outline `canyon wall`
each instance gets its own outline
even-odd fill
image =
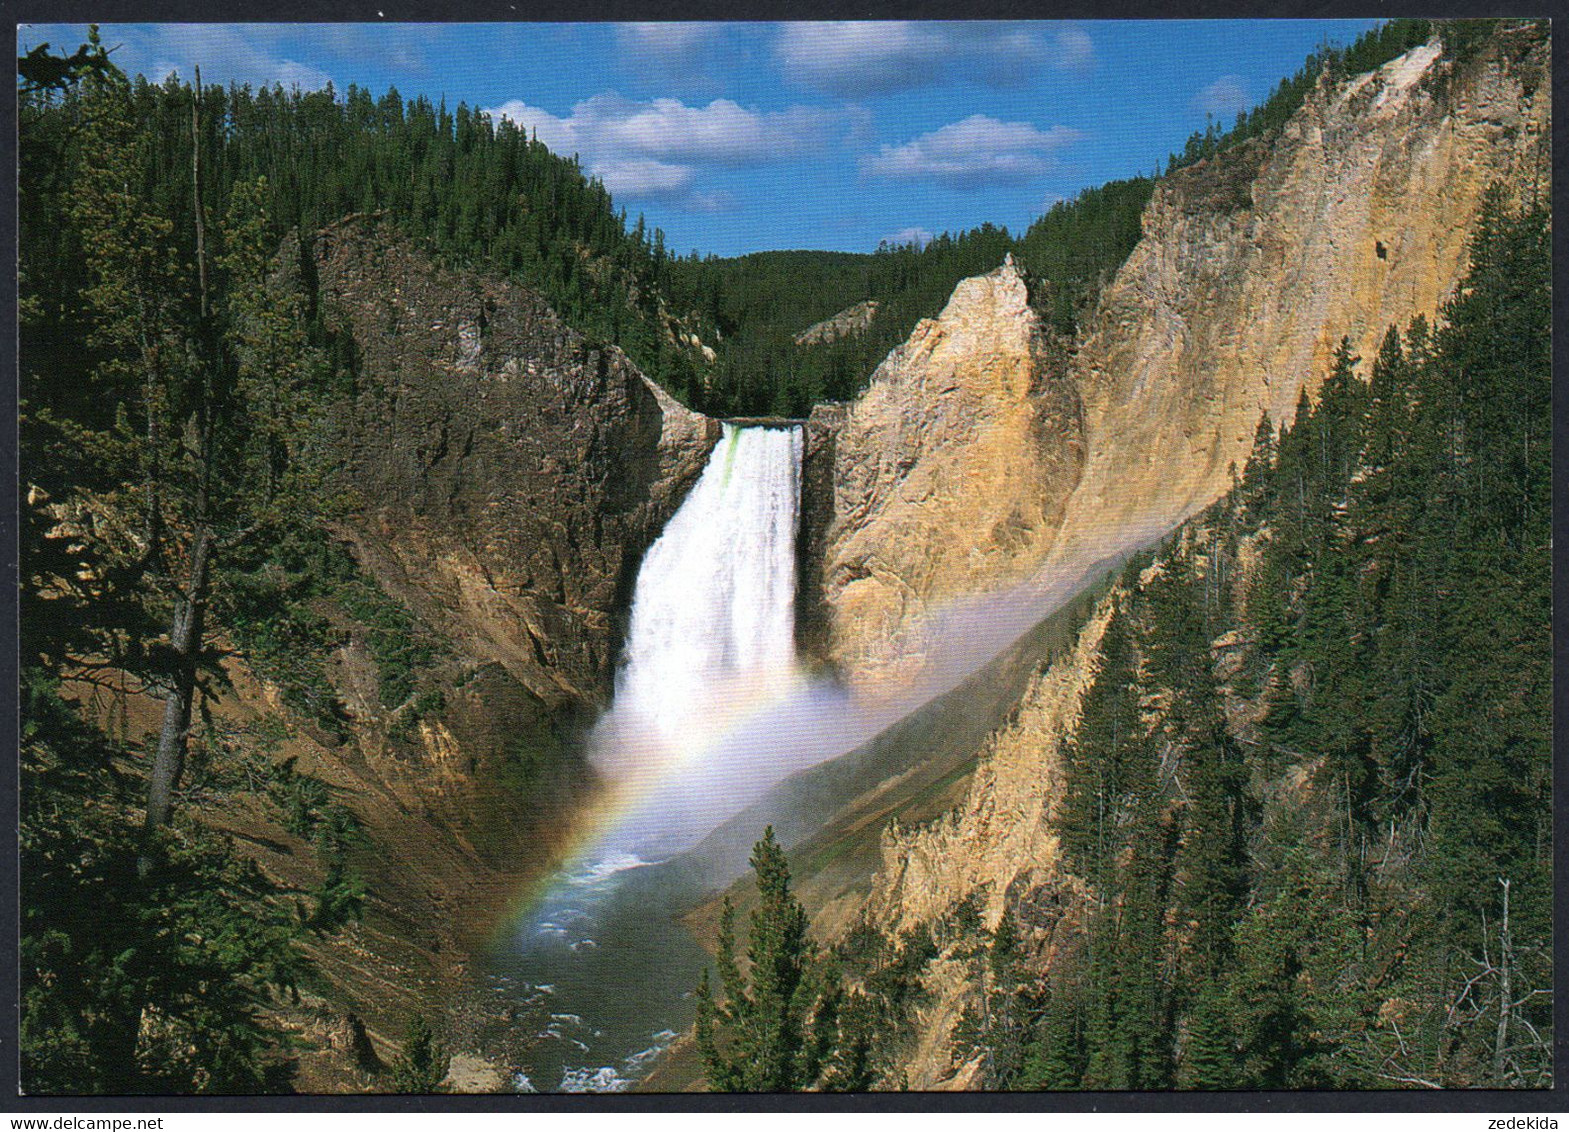
[[[618,348],[594,343],[566,326],[536,294],[511,282],[443,269],[374,218],[357,217],[319,233],[311,248],[317,293],[335,327],[351,339],[361,377],[359,397],[344,410],[338,484],[356,505],[346,528],[377,575],[419,614],[445,625],[454,638],[495,659],[536,696],[550,703],[572,698],[605,702],[620,638],[615,616],[628,605],[637,563],[698,476],[719,433],[719,423],[683,408],[639,372]]]
[[[357,215],[282,246],[275,283],[297,288],[314,307],[331,351],[348,360],[355,391],[331,406],[324,505],[337,516],[332,529],[408,623],[397,631],[430,647],[413,679],[443,707],[387,703],[371,638],[388,630],[324,605],[335,638],[324,671],[341,714],[336,731],[286,709],[281,695],[235,654],[214,716],[225,729],[276,732],[277,758],[320,780],[363,826],[364,842],[349,849],[348,864],[365,882],[364,917],[308,941],[319,986],[285,1021],[323,1047],[301,1056],[301,1087],[334,1091],[386,1086],[356,1066],[341,1033],[360,1034],[387,1062],[412,1015],[444,1013],[458,1038],[465,1032],[471,964],[519,887],[550,866],[594,786],[578,740],[609,694],[638,562],[698,477],[720,430],[718,422],[686,410],[641,374],[618,349],[594,343],[566,326],[533,291],[497,277],[442,266],[383,218]],[[322,883],[324,865],[308,839],[285,828],[279,810],[261,799],[205,809],[204,820],[237,839],[263,868],[292,891],[309,892]],[[152,727],[158,702],[141,703]]]
[[[1544,33],[1532,26],[1500,30],[1475,57],[1461,64],[1442,55],[1436,42],[1415,49],[1371,73],[1337,84],[1321,82],[1277,137],[1261,137],[1161,181],[1143,217],[1143,238],[1106,291],[1072,368],[1085,407],[1088,453],[1080,483],[1069,502],[1051,560],[1064,562],[1118,530],[1149,523],[1166,528],[1217,499],[1245,463],[1260,415],[1267,411],[1275,425],[1291,420],[1301,389],[1316,390],[1343,335],[1369,365],[1385,330],[1421,314],[1431,319],[1465,271],[1467,248],[1489,186],[1499,183],[1509,204],[1548,199],[1551,167],[1549,45]]]
[[[941,317],[921,323],[855,402],[813,414],[832,468],[832,497],[808,499],[809,534],[821,551],[806,589],[809,640],[852,680],[877,682],[919,665],[925,622],[948,602],[1051,570],[1065,572],[1124,549],[1129,538],[1163,532],[1220,496],[1244,464],[1261,414],[1289,421],[1301,390],[1315,390],[1342,335],[1369,361],[1386,327],[1436,313],[1463,274],[1466,248],[1490,184],[1502,185],[1507,203],[1546,199],[1550,185],[1550,84],[1546,33],[1523,26],[1503,29],[1463,63],[1442,55],[1436,40],[1354,80],[1320,82],[1280,133],[1251,140],[1161,179],[1142,219],[1142,239],[1106,288],[1071,349],[1050,344],[1029,303],[1026,281],[1012,264],[960,285]]]
[[[832,443],[841,490],[863,464],[882,470],[859,506],[836,496],[831,554],[823,563],[824,639],[852,676],[872,677],[904,662],[919,633],[911,620],[989,574],[993,582],[1101,558],[1130,531],[1166,531],[1221,496],[1245,463],[1260,414],[1289,421],[1302,390],[1315,391],[1343,334],[1369,362],[1386,327],[1437,313],[1466,271],[1466,250],[1491,185],[1499,185],[1506,205],[1543,202],[1550,191],[1549,43],[1536,27],[1504,28],[1463,63],[1444,57],[1435,41],[1349,82],[1321,82],[1278,136],[1256,139],[1161,180],[1143,218],[1143,239],[1106,289],[1060,377],[1056,405],[1072,399],[1081,409],[1077,432],[1056,432],[1058,477],[1017,509],[1035,520],[1022,540],[1007,525],[987,539],[984,516],[1013,513],[1005,492],[1027,478],[986,475],[987,448],[948,445],[917,451],[907,463],[876,462],[876,430],[842,428]],[[1021,892],[1042,909],[1039,925],[1020,924],[1049,952],[1054,932],[1071,931],[1077,881],[1057,872],[1052,813],[1064,787],[1058,754],[1096,667],[1105,605],[1086,621],[1074,651],[1042,669],[1007,722],[986,741],[963,803],[930,825],[884,831],[881,866],[860,915],[888,933],[934,920],[974,896],[989,927]],[[978,1067],[955,1055],[949,1032],[973,992],[969,969],[941,959],[933,964],[907,1070],[910,1088],[973,1088]],[[1017,383],[999,382],[990,388],[985,420],[1027,416],[1032,406]],[[898,418],[874,387],[845,416]],[[946,384],[933,372],[915,390],[929,407]],[[1024,446],[1017,459],[1024,468],[1046,467],[1036,449]],[[860,546],[875,569],[853,569]],[[921,539],[886,536],[920,527]],[[905,353],[933,332],[923,325]]]

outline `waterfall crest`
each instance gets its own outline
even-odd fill
[[[591,756],[598,770],[647,809],[661,811],[659,823],[639,822],[645,834],[654,823],[666,834],[711,805],[693,806],[694,791],[715,789],[718,768],[704,763],[714,744],[751,711],[788,695],[802,682],[795,652],[796,549],[803,440],[801,428],[741,427],[727,424],[696,485],[645,557],[637,577],[623,663],[616,682],[614,707],[597,728]],[[685,814],[670,811],[685,796]]]

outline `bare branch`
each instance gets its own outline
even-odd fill
[[[1440,1089],[1444,1086],[1426,1079],[1409,1076],[1402,1076],[1380,1073],[1375,1073],[1376,1078],[1415,1085],[1431,1089]]]

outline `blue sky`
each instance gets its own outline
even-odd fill
[[[628,212],[664,229],[671,249],[728,255],[779,247],[871,251],[883,239],[900,240],[992,222],[1019,231],[1054,201],[1114,178],[1152,171],[1212,114],[1226,123],[1262,99],[1324,39],[1347,43],[1377,21],[1197,21],[557,24],[109,24],[102,32],[122,69],[157,79],[201,65],[204,81],[368,88],[468,103],[526,124],[557,151],[578,154]],[[31,25],[18,30],[22,50],[44,41],[70,50],[85,39],[84,25]]]

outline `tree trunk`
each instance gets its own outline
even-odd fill
[[[201,440],[196,512],[198,523],[192,548],[188,582],[170,628],[171,663],[170,682],[158,744],[149,780],[145,832],[147,842],[168,820],[185,761],[203,633],[211,557],[216,541],[209,522],[210,488],[214,456],[213,429],[215,414],[210,364],[203,366],[203,396],[197,411]],[[199,343],[205,347],[210,328],[208,282],[205,258],[205,226],[201,192],[200,125],[201,79],[196,71],[191,112],[192,146],[192,186],[196,234],[196,254],[200,293]],[[138,860],[138,874],[145,877],[151,863],[145,848]]]
[[[170,632],[172,659],[171,686],[166,697],[163,721],[149,782],[146,829],[148,835],[167,822],[184,763],[195,692],[197,668],[202,642],[210,563],[214,540],[211,530],[204,526],[197,533],[193,549],[188,585],[178,606]],[[139,871],[145,874],[148,863],[145,854],[139,862]]]
[[[192,175],[196,245],[196,258],[198,271],[200,295],[200,312],[204,330],[209,316],[209,298],[207,268],[205,258],[205,226],[201,192],[200,127],[199,113],[202,96],[202,86],[199,67],[195,68],[191,119],[192,139]]]
[[[1512,973],[1513,959],[1509,917],[1510,880],[1502,878],[1502,917],[1500,927],[1499,994],[1499,1011],[1494,1054],[1494,1066],[1495,1084],[1502,1086],[1506,1084],[1506,1076],[1509,1029],[1512,1011]]]

